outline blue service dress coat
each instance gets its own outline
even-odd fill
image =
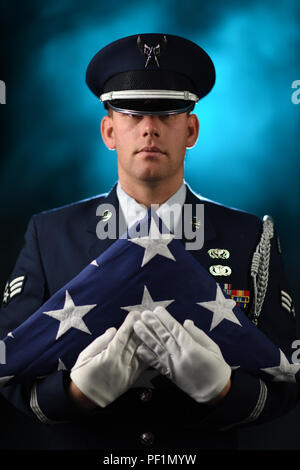
[[[32,420],[22,424],[25,433],[27,427],[32,437],[27,448],[48,449],[87,449],[110,450],[135,449],[150,452],[155,449],[165,450],[192,449],[218,449],[237,448],[237,428],[246,424],[266,422],[287,412],[296,405],[299,395],[298,385],[294,383],[280,382],[265,383],[259,379],[239,370],[233,371],[231,388],[226,397],[214,407],[197,403],[162,375],[152,380],[153,388],[137,387],[129,390],[104,409],[89,412],[79,409],[72,401],[68,394],[69,376],[63,369],[51,374],[34,382],[21,385],[6,385],[1,392],[8,402]],[[112,204],[118,212],[119,205],[115,186],[109,193],[36,215],[31,218],[25,237],[25,243],[9,280],[0,314],[0,338],[4,337],[32,314],[52,295],[73,278],[93,260],[106,250],[113,240],[100,240],[96,235],[96,227],[101,217],[95,215],[98,205]],[[254,215],[227,207],[199,197],[187,188],[186,202],[194,207],[199,203],[204,204],[205,229],[203,248],[190,252],[207,271],[214,262],[208,253],[210,249],[220,248],[229,251],[231,272],[230,276],[215,276],[215,280],[243,293],[246,299],[245,313],[249,315],[254,296],[253,282],[250,273],[253,254],[262,236],[262,220]],[[291,354],[291,346],[295,336],[295,321],[289,288],[284,273],[278,238],[275,232],[271,242],[267,289],[257,326],[287,354]],[[16,442],[8,444],[10,448],[23,448]],[[218,264],[229,264],[229,260],[218,260]]]

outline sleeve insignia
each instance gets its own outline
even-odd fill
[[[295,310],[292,299],[288,293],[282,290],[281,291],[281,306],[284,308],[295,317]]]
[[[10,301],[13,297],[19,294],[23,291],[24,285],[26,280],[26,276],[22,275],[12,280],[7,282],[4,290],[3,299],[3,305],[6,306]]]
[[[279,236],[277,234],[277,246],[278,252],[281,256],[282,252]]]

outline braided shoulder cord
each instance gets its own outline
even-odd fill
[[[263,231],[258,245],[253,255],[251,267],[251,277],[253,278],[254,292],[254,298],[250,314],[251,319],[256,326],[258,323],[258,318],[261,312],[268,285],[269,273],[269,268],[271,240],[274,234],[274,224],[273,219],[267,215],[263,219]]]

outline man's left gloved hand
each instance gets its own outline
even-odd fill
[[[142,341],[136,352],[140,359],[149,364],[171,380],[197,402],[206,403],[215,400],[230,382],[231,370],[230,366],[226,363],[218,346],[204,331],[196,327],[192,320],[186,320],[183,325],[178,322],[162,307],[158,307],[153,311],[142,311],[141,318],[134,323],[134,331]]]

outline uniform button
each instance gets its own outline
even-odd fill
[[[145,445],[149,445],[153,444],[154,440],[154,434],[150,432],[145,432],[140,435],[140,437],[141,443]]]
[[[140,394],[140,400],[143,402],[149,402],[151,400],[152,396],[152,391],[149,387],[149,389],[144,389]]]

